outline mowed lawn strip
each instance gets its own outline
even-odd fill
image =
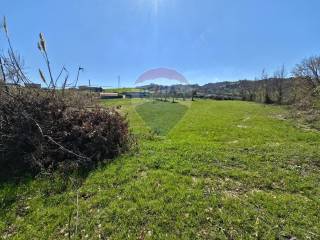
[[[193,102],[183,116],[165,137],[158,138],[149,133],[149,125],[156,124],[149,120],[147,125],[137,112],[140,106],[145,106],[143,112],[149,113],[153,107],[149,103],[121,100],[121,111],[127,112],[130,123],[138,137],[140,149],[124,156],[105,166],[91,172],[79,190],[79,219],[76,221],[76,190],[58,177],[49,180],[45,178],[28,181],[17,186],[12,184],[2,185],[0,189],[1,213],[0,233],[10,239],[68,239],[68,233],[74,234],[75,225],[79,226],[78,235],[72,239],[266,239],[320,239],[320,233],[320,159],[320,136],[318,132],[307,131],[297,128],[293,122],[284,119],[286,112],[283,108],[244,102],[210,101],[200,100]],[[158,122],[163,114],[159,114],[154,120]],[[106,103],[117,106],[116,101]]]
[[[182,118],[186,112],[188,108],[184,105],[177,103],[166,102],[158,101],[149,101],[136,107],[136,110],[141,117],[143,119],[147,126],[149,126],[152,131],[160,135],[166,135]]]

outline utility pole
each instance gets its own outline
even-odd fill
[[[118,89],[120,89],[121,84],[120,83],[121,79],[119,74],[118,79]]]

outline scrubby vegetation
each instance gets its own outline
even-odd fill
[[[22,62],[13,49],[9,36],[6,21],[4,21],[4,28],[9,48],[8,54],[0,56],[1,75],[0,84],[0,157],[1,179],[11,177],[14,173],[18,175],[29,173],[38,173],[42,171],[62,170],[67,173],[80,168],[89,168],[94,166],[99,162],[112,159],[128,149],[130,136],[126,119],[114,109],[103,109],[97,105],[89,109],[94,103],[94,96],[85,96],[80,91],[66,89],[68,82],[68,72],[64,66],[59,74],[55,79],[51,68],[44,36],[40,34],[38,47],[46,62],[49,78],[45,77],[44,71],[39,70],[40,76],[47,89],[35,88],[35,84],[24,74]],[[59,87],[60,77],[65,73],[66,74]]]
[[[1,127],[0,132],[2,136],[0,142],[2,153],[0,160],[2,172],[13,172],[9,170],[18,170],[22,171],[38,172],[42,170],[69,168],[90,167],[94,166],[97,162],[113,158],[128,148],[129,133],[127,123],[123,116],[113,109],[98,109],[90,110],[75,108],[72,109],[67,106],[65,101],[57,96],[52,96],[42,92],[31,91],[22,89],[18,95],[14,95],[13,91],[8,90],[10,95],[1,94],[0,110],[1,114]]]

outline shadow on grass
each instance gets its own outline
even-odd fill
[[[98,164],[93,167],[74,170],[68,172],[56,170],[51,172],[43,172],[39,173],[28,171],[25,169],[18,169],[8,166],[0,170],[0,218],[2,218],[15,206],[17,202],[25,201],[26,196],[33,196],[36,192],[41,195],[44,199],[57,194],[62,194],[68,191],[74,191],[82,186],[83,183],[91,172],[95,169],[105,166],[111,162],[111,160]]]

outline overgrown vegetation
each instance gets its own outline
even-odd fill
[[[43,34],[40,34],[38,47],[45,61],[49,78],[45,77],[44,71],[39,69],[40,77],[48,89],[38,89],[26,75],[23,70],[23,65],[21,60],[14,51],[10,39],[7,25],[4,18],[3,27],[9,48],[8,53],[0,56],[1,75],[0,84],[0,165],[2,177],[10,177],[15,172],[18,176],[22,173],[37,173],[41,171],[49,171],[57,169],[63,170],[67,173],[80,168],[89,168],[104,160],[112,159],[128,149],[130,136],[126,119],[114,109],[103,109],[96,105],[92,96],[83,97],[83,93],[67,89],[69,73],[64,66],[56,78],[51,67],[46,44]]]

